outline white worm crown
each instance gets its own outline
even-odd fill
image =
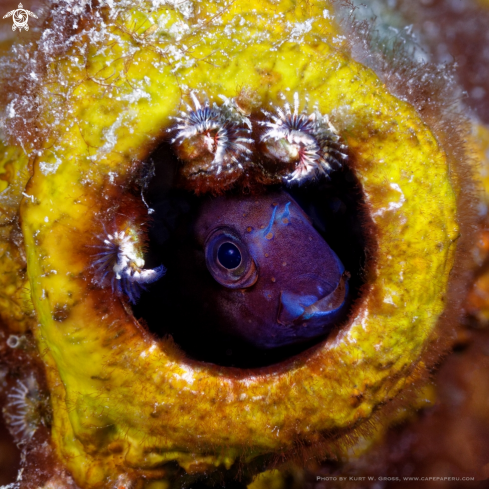
[[[40,425],[43,422],[41,408],[42,400],[38,383],[32,374],[22,380],[17,380],[16,384],[10,391],[7,396],[7,402],[3,410],[4,416],[10,432],[18,444],[23,444],[29,442]]]
[[[142,252],[137,245],[136,235],[130,232],[116,231],[116,232],[97,237],[103,243],[94,247],[102,251],[94,255],[96,259],[91,266],[95,271],[94,281],[98,286],[105,287],[110,283],[113,291],[120,296],[127,296],[131,303],[136,303],[145,284],[153,283],[162,277],[166,270],[162,265],[154,269],[143,269],[145,262],[142,256]]]
[[[339,137],[336,130],[329,120],[328,116],[320,113],[316,105],[313,112],[308,115],[308,101],[307,97],[303,110],[299,113],[299,94],[294,92],[294,107],[293,112],[289,103],[285,101],[283,109],[279,107],[275,108],[275,114],[262,110],[268,120],[258,122],[267,128],[260,140],[265,144],[266,156],[287,163],[296,162],[295,170],[284,178],[286,183],[298,183],[315,178],[319,175],[327,176],[334,166],[341,166],[340,160],[346,158],[346,154],[339,151],[346,149],[344,145],[339,144]]]
[[[208,99],[202,107],[195,93],[190,93],[195,109],[187,105],[187,112],[182,111],[179,117],[174,117],[178,124],[169,131],[176,131],[176,135],[171,142],[180,146],[187,140],[199,138],[202,146],[214,157],[211,163],[212,170],[219,174],[224,168],[236,166],[241,169],[252,153],[249,147],[254,141],[246,136],[251,132],[251,123],[247,117],[241,113],[235,101],[222,97],[224,101],[223,107],[219,107],[215,104],[211,108]]]

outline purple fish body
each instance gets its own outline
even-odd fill
[[[192,288],[198,287],[204,307],[202,317],[223,333],[242,339],[258,348],[269,349],[300,342],[327,334],[344,315],[348,301],[348,275],[339,259],[312,224],[308,216],[288,193],[282,191],[258,196],[226,196],[207,199],[201,206],[192,227],[193,238],[204,253],[206,271],[196,275]]]

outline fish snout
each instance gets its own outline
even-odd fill
[[[347,302],[349,273],[345,271],[342,274],[338,283],[335,287],[319,277],[307,275],[302,277],[303,286],[300,293],[285,291],[281,291],[277,319],[277,323],[284,326],[325,326],[334,321]]]

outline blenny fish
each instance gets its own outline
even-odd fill
[[[226,196],[206,199],[200,208],[192,229],[191,241],[179,251],[178,264],[185,272],[186,290],[194,296],[187,300],[195,306],[197,296],[199,313],[204,322],[217,324],[218,329],[243,339],[259,348],[272,348],[302,341],[328,332],[341,316],[348,302],[348,275],[338,257],[312,225],[311,220],[294,199],[284,190],[257,196]]]

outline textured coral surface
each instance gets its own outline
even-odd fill
[[[321,1],[149,2],[65,2],[54,3],[42,30],[3,59],[5,98],[3,167],[0,318],[4,415],[25,456],[19,487],[71,487],[105,487],[179,487],[208,476],[225,482],[227,488],[247,482],[252,474],[289,458],[295,466],[256,481],[254,487],[337,487],[314,479],[319,475],[488,476],[485,435],[487,431],[487,315],[486,240],[471,248],[474,229],[485,231],[486,197],[480,198],[480,220],[475,219],[476,196],[472,182],[473,160],[487,158],[486,111],[482,102],[475,113],[472,136],[457,97],[456,78],[470,93],[469,104],[485,98],[485,89],[472,71],[482,60],[466,56],[470,69],[450,72],[421,60],[409,27],[405,41],[374,32],[349,17],[351,5]],[[253,93],[247,116],[254,128],[264,119],[262,109],[309,97],[321,114],[328,114],[347,150],[349,167],[360,183],[367,241],[364,285],[345,325],[318,345],[276,365],[247,370],[194,361],[168,338],[160,338],[136,320],[126,297],[93,276],[93,247],[106,230],[128,233],[141,255],[148,219],[142,196],[140,172],[156,147],[169,141],[168,131],[190,98],[242,101],[243,93]],[[374,2],[396,35],[409,19],[435,62],[442,46],[421,19],[447,26],[445,49],[451,52],[450,36],[462,37],[469,29],[440,2],[406,13],[404,4],[389,8]],[[253,147],[245,171],[233,180],[216,173],[197,192],[250,185],[258,168],[268,168],[258,149]],[[433,371],[450,345],[456,348],[438,374],[438,388],[431,384]],[[470,447],[461,456],[457,448],[468,438]],[[462,9],[469,20],[478,7]],[[416,409],[432,405],[418,416]],[[22,71],[18,84],[11,80]]]

